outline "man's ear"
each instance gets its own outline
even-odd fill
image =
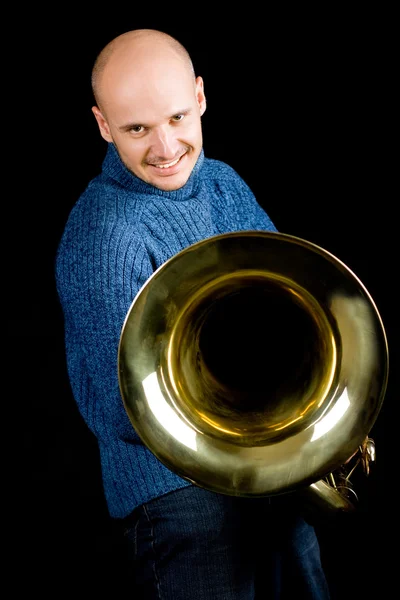
[[[92,111],[97,121],[101,136],[108,142],[112,142],[113,141],[108,124],[106,120],[97,106],[93,106]]]
[[[204,113],[206,109],[206,98],[204,92],[204,83],[202,77],[201,78],[200,76],[196,78],[196,94],[197,100],[199,107],[201,117]]]

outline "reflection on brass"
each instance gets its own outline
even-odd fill
[[[192,245],[169,260],[152,275],[134,299],[125,320],[119,344],[118,371],[121,393],[128,416],[144,443],[168,468],[199,486],[228,495],[263,496],[299,491],[329,510],[353,511],[356,496],[350,483],[350,463],[362,464],[367,475],[375,447],[368,435],[381,409],[388,379],[388,348],[383,324],[373,300],[359,279],[336,257],[314,244],[287,234],[247,231],[219,235]]]

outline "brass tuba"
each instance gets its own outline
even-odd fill
[[[375,445],[369,434],[382,406],[388,378],[388,347],[382,320],[370,295],[358,278],[336,257],[315,244],[287,234],[253,231],[245,231],[218,235],[191,245],[164,263],[146,282],[133,301],[122,328],[118,356],[119,385],[127,414],[144,444],[172,471],[201,487],[225,494],[239,496],[270,496],[297,491],[329,511],[352,511],[357,503],[349,475],[359,463],[367,474],[375,455]]]

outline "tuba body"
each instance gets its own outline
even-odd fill
[[[122,328],[118,354],[118,378],[123,402],[130,420],[143,442],[166,466],[185,479],[212,491],[235,496],[270,496],[298,491],[330,512],[354,510],[354,492],[349,480],[349,470],[361,463],[367,473],[369,462],[374,459],[374,444],[369,435],[382,406],[388,378],[388,351],[385,331],[375,303],[362,283],[348,267],[327,251],[312,243],[287,234],[255,231],[246,231],[218,235],[193,244],[164,263],[146,282],[133,301]]]

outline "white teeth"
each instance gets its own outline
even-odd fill
[[[179,159],[178,157],[178,159],[170,163],[162,165],[156,165],[157,167],[163,169],[171,167],[178,163]]]

